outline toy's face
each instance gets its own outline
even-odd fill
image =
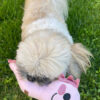
[[[60,86],[57,92],[52,95],[51,100],[80,100],[80,96],[78,91],[77,88],[76,88],[69,84],[64,84],[60,85]]]

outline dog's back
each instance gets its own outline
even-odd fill
[[[67,0],[26,0],[25,3],[24,14],[22,28],[22,38],[24,38],[25,34],[28,34],[26,33],[25,32],[25,28],[31,23],[39,19],[47,17],[53,17],[57,19],[63,23],[65,23],[65,22],[64,18],[68,16],[68,11]]]

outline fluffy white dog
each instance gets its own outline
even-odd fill
[[[86,69],[90,66],[90,62],[89,57],[92,56],[90,52],[85,49],[82,45],[83,44],[75,43],[74,45],[72,37],[70,35],[65,22],[65,19],[68,15],[68,8],[66,0],[26,0],[25,3],[25,8],[23,20],[22,29],[22,40],[19,45],[18,47],[16,59],[17,64],[19,71],[23,77],[27,78],[30,81],[37,82],[40,84],[48,84],[52,81],[56,79],[60,74],[64,73],[64,74],[68,73],[73,75],[75,77],[80,77],[80,75],[82,71],[86,72]]]

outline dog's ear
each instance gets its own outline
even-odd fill
[[[73,44],[71,48],[71,51],[72,57],[69,69],[71,74],[77,78],[78,77],[79,78],[81,74],[81,72],[85,72],[86,73],[87,68],[91,66],[90,59],[90,57],[93,57],[91,53],[81,44],[79,43],[75,43],[77,44]]]

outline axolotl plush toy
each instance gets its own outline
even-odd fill
[[[59,76],[58,80],[57,80],[46,86],[41,86],[36,83],[32,83],[25,79],[22,79],[18,73],[17,69],[16,62],[15,60],[8,60],[9,64],[9,65],[11,69],[14,73],[18,82],[19,85],[22,91],[29,96],[33,98],[35,98],[39,100],[80,100],[80,95],[78,89],[80,79],[79,81],[79,79],[75,80],[74,80],[73,76],[69,76],[68,78],[65,78],[63,74]]]

